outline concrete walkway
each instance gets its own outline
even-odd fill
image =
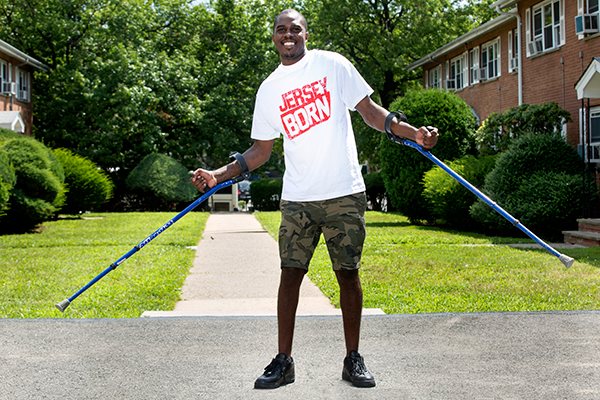
[[[208,219],[202,239],[197,247],[194,263],[182,289],[182,301],[177,303],[174,311],[145,311],[142,317],[209,316],[275,316],[280,270],[280,265],[277,242],[262,227],[253,215],[245,213],[212,213]],[[341,315],[341,311],[333,306],[329,300],[306,276],[301,287],[298,315]],[[364,309],[363,315],[384,315],[380,309]]]

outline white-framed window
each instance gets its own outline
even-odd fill
[[[463,53],[463,54],[450,60],[449,71],[449,75],[447,85],[447,89],[452,90],[461,90],[467,86],[466,78],[467,80],[467,69],[466,65],[467,53]]]
[[[442,74],[441,64],[428,71],[428,75],[427,86],[429,88],[441,88]]]
[[[472,85],[479,82],[480,77],[479,76],[479,62],[480,64],[479,55],[479,48],[477,47],[470,50],[469,53],[469,84]]]
[[[590,121],[589,126],[590,130],[589,134],[590,156],[591,161],[600,162],[600,107],[595,107],[590,109]]]
[[[500,42],[499,38],[488,42],[481,46],[480,74],[479,79],[482,80],[487,80],[499,77],[501,75],[500,70]]]
[[[30,73],[21,69],[17,69],[17,91],[16,96],[18,100],[25,101],[30,101]]]
[[[4,60],[0,58],[0,89],[1,93],[7,93],[9,88],[8,85],[10,81],[9,67],[8,63]]]
[[[518,71],[518,64],[519,44],[518,33],[517,29],[514,29],[508,32],[508,72],[510,73]]]
[[[577,8],[578,12],[575,20],[576,34],[580,40],[585,38],[589,34],[594,34],[599,32],[599,21],[600,17],[599,13],[600,9],[599,4],[599,0],[577,0]]]
[[[530,56],[542,53],[559,47],[565,43],[564,0],[547,0],[536,5],[526,10],[527,55]]]

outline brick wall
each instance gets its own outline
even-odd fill
[[[32,104],[31,102],[23,102],[19,100],[14,96],[2,94],[0,92],[0,111],[19,111],[25,124],[25,130],[24,134],[28,136],[32,136],[33,117]],[[29,72],[31,80],[30,85],[30,89],[33,85],[33,68],[27,65],[23,66],[21,62],[6,55],[0,54],[0,58],[8,62],[9,66],[12,70],[12,75],[13,81],[15,81],[16,71],[16,65],[22,65],[19,67]]]
[[[575,17],[577,13],[577,2],[572,0],[564,0],[565,10],[565,44],[554,51],[531,57],[526,56],[525,10],[539,3],[535,0],[519,2],[519,11],[522,21],[520,44],[523,78],[523,102],[531,104],[554,102],[571,113],[573,121],[567,125],[567,140],[575,148],[580,141],[579,124],[579,113],[582,103],[578,98],[574,86],[594,56],[600,56],[600,34],[591,35],[580,41],[575,33]],[[481,45],[500,36],[500,74],[498,78],[472,85],[456,93],[475,109],[483,122],[492,112],[501,112],[518,105],[518,74],[508,72],[508,32],[516,28],[517,20],[513,18],[493,31],[484,34],[469,42],[464,47],[435,60],[444,63],[465,51]],[[589,99],[590,106],[600,105],[600,99]],[[431,63],[424,66],[423,71],[433,68],[436,64]],[[444,78],[446,73],[444,64],[442,68]]]

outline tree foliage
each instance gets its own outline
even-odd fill
[[[443,0],[434,1],[406,0],[380,0],[376,1],[358,0],[308,0],[303,7],[310,22],[308,31],[313,37],[308,41],[314,46],[339,52],[349,58],[365,78],[374,88],[383,106],[387,108],[397,96],[403,95],[417,77],[418,71],[406,71],[405,66],[471,29],[476,23],[471,16],[464,13],[458,2]]]
[[[419,70],[407,71],[406,66],[495,16],[487,5],[492,1],[422,0],[308,0],[303,3],[302,10],[309,21],[309,37],[308,46],[339,52],[350,60],[375,91],[373,98],[388,109],[395,99],[405,95],[409,90],[421,87]],[[380,166],[379,151],[380,138],[355,115],[353,119],[361,161],[366,162],[376,168]]]
[[[0,20],[5,28],[0,37],[49,65],[51,72],[37,75],[35,88],[36,136],[52,147],[63,147],[89,159],[111,174],[118,185],[123,189],[125,177],[149,153],[169,154],[190,169],[201,166],[216,167],[227,161],[229,153],[234,150],[243,151],[250,145],[249,133],[253,107],[253,96],[263,78],[274,68],[278,60],[271,46],[266,21],[269,8],[257,1],[218,0],[210,11],[203,6],[191,7],[186,0],[80,0],[68,1],[46,0],[13,0],[0,2]]]
[[[473,13],[479,2],[395,0],[309,0],[300,2],[247,0],[217,0],[199,3],[186,0],[0,0],[0,38],[50,66],[50,72],[36,72],[34,90],[35,136],[53,148],[67,148],[95,163],[109,173],[116,186],[116,196],[123,196],[127,174],[149,153],[168,154],[189,169],[218,167],[227,161],[230,151],[243,151],[252,144],[249,136],[255,94],[261,82],[280,63],[270,36],[273,19],[283,8],[296,7],[309,18],[310,46],[337,51],[351,60],[375,90],[375,97],[385,106],[415,84],[417,72],[406,72],[405,66],[487,18],[483,13]],[[360,158],[377,164],[378,139],[361,121],[357,129]],[[266,168],[282,168],[281,151],[275,151]]]

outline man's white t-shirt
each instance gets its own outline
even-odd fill
[[[282,199],[289,201],[322,201],[365,191],[365,186],[361,173],[349,110],[354,110],[356,105],[373,91],[351,63],[344,57],[334,52],[311,50],[298,62],[289,66],[280,65],[261,85],[257,94],[251,136],[255,140],[273,140],[283,133],[286,171],[284,176]]]

